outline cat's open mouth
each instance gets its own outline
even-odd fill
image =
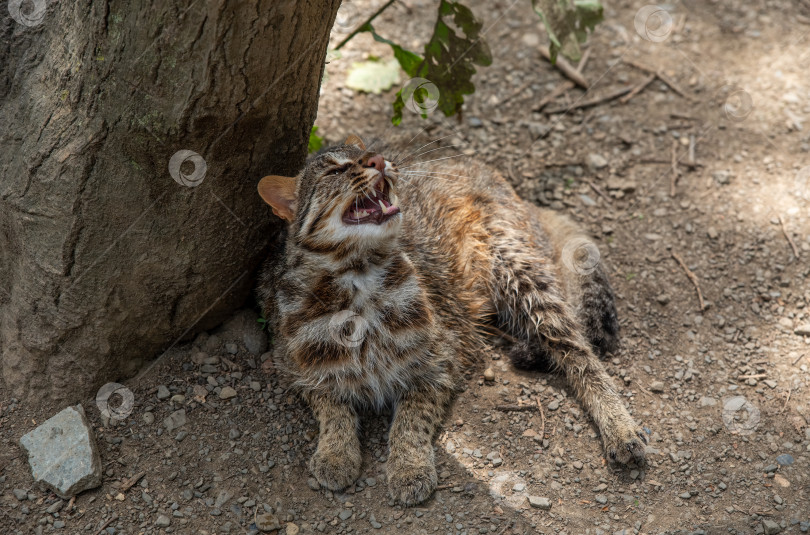
[[[390,180],[382,175],[372,188],[371,192],[358,197],[348,206],[343,215],[343,223],[355,225],[369,223],[382,224],[400,212],[396,196],[393,192]]]

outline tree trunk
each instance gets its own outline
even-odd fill
[[[44,0],[23,3],[22,13],[12,13],[19,0],[8,2],[12,17],[0,16],[0,345],[3,379],[14,397],[41,403],[72,402],[92,396],[103,382],[132,375],[144,363],[176,343],[214,325],[250,295],[254,273],[278,224],[256,194],[256,182],[266,174],[295,174],[305,158],[309,131],[316,115],[319,88],[329,34],[340,0],[263,0],[256,2],[173,0],[160,2],[92,1],[52,2],[44,12],[35,11]]]

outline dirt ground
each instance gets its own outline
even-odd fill
[[[407,509],[390,503],[385,486],[386,415],[369,416],[363,421],[364,472],[354,488],[340,494],[316,490],[305,465],[317,442],[316,422],[268,361],[268,341],[248,309],[217,331],[175,349],[126,385],[135,395],[135,407],[122,423],[103,421],[93,399],[82,402],[96,431],[103,461],[104,484],[66,504],[34,485],[17,440],[52,414],[33,413],[0,390],[0,533],[256,533],[257,523],[277,521],[286,535],[300,533],[641,534],[797,533],[810,531],[810,209],[810,3],[806,1],[675,2],[667,6],[673,22],[642,38],[633,21],[643,2],[608,2],[583,71],[591,90],[570,89],[537,112],[541,99],[567,80],[537,52],[547,39],[528,1],[468,2],[482,20],[494,65],[480,70],[461,119],[431,114],[426,121],[407,111],[402,127],[389,127],[393,94],[363,95],[343,87],[348,67],[370,55],[391,57],[390,49],[361,34],[328,65],[317,124],[329,142],[341,141],[348,133],[412,140],[410,147],[420,158],[479,157],[505,173],[524,199],[567,212],[594,235],[617,292],[623,349],[605,363],[634,415],[650,432],[647,466],[619,468],[606,465],[594,427],[556,375],[516,372],[498,350],[469,377],[436,443],[441,487],[423,506]],[[436,2],[411,0],[393,6],[374,22],[378,31],[415,49],[431,34]],[[333,36],[335,44],[382,2],[358,0],[344,6]],[[625,103],[616,100],[564,111],[624,86],[637,86],[650,74],[632,63],[656,68],[660,75]],[[168,432],[163,419],[182,408],[188,422]],[[549,498],[550,510],[531,507],[527,496]],[[121,486],[136,473],[143,476],[127,491]],[[495,381],[484,381],[483,369],[492,368]]]

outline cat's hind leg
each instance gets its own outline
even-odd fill
[[[568,302],[554,262],[550,246],[512,229],[496,232],[492,287],[494,292],[494,300],[502,327],[517,339],[526,341],[530,347],[542,349],[538,354],[546,354],[554,368],[563,373],[575,396],[592,417],[601,434],[607,458],[617,462],[644,461],[646,436],[627,411],[609,376],[585,336],[583,327]]]

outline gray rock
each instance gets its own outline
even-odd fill
[[[765,535],[772,535],[780,533],[782,529],[780,525],[772,520],[768,519],[762,519],[762,525]]]
[[[185,411],[186,410],[182,409],[172,413],[164,419],[163,423],[166,428],[168,432],[170,432],[186,424],[187,421]]]
[[[801,336],[810,336],[810,323],[809,323],[798,326],[794,330],[794,334]]]
[[[242,340],[247,350],[254,356],[258,356],[265,352],[268,348],[268,340],[264,330],[263,332],[257,323],[254,328],[244,333]]]
[[[544,510],[550,510],[552,505],[549,498],[533,496],[528,496],[528,499],[530,506],[536,508]]]
[[[603,495],[597,495],[596,494],[595,499],[598,503],[603,505],[607,503],[608,499],[607,496]]]
[[[34,479],[45,484],[61,497],[69,498],[83,491],[97,487],[101,484],[101,463],[92,428],[88,422],[81,404],[63,410],[20,439],[20,444],[28,455],[28,460]]]
[[[651,392],[663,392],[665,387],[664,383],[661,381],[653,381],[655,382],[651,383],[649,388]]]
[[[170,396],[170,392],[168,388],[164,385],[159,385],[157,392],[157,397],[159,400],[163,400],[168,398]]]
[[[792,455],[788,454],[782,454],[776,457],[776,462],[780,465],[784,466],[788,466],[794,463],[794,459]]]
[[[229,386],[224,386],[226,387],[223,387],[219,395],[220,399],[227,400],[225,399],[230,399],[234,397],[236,397],[237,393],[235,389]]]
[[[226,490],[221,490],[218,494],[214,504],[214,508],[220,509],[233,497],[232,493]]]
[[[55,502],[48,507],[46,511],[50,514],[53,514],[59,512],[64,507],[65,503],[64,501],[60,499]]]
[[[154,423],[155,419],[155,417],[153,413],[149,412],[145,412],[142,416],[142,418],[145,424],[150,425]]]
[[[561,403],[557,400],[553,400],[555,401],[550,402],[547,407],[550,411],[554,411],[558,409]]]
[[[27,500],[27,493],[28,492],[23,489],[13,489],[13,493],[17,500],[22,501]]]
[[[171,520],[168,516],[164,515],[160,514],[155,522],[156,527],[166,527],[170,526],[171,522]]]
[[[372,487],[376,486],[377,482],[376,478],[372,477],[370,477],[365,479],[365,483],[368,487]]]
[[[308,486],[313,490],[318,491],[321,489],[319,482],[314,478],[310,477],[307,481]]]
[[[714,398],[706,396],[702,396],[699,401],[700,408],[701,407],[708,407],[715,406],[717,402]]]
[[[255,521],[256,525],[259,530],[263,532],[267,532],[274,531],[280,529],[280,524],[278,519],[275,515],[266,512],[256,516]]]
[[[594,170],[602,169],[608,165],[608,161],[604,157],[599,154],[593,153],[589,153],[586,158],[586,163],[588,167]]]
[[[341,520],[344,521],[348,520],[353,514],[354,513],[350,510],[346,509],[340,511],[339,515],[338,515]]]

